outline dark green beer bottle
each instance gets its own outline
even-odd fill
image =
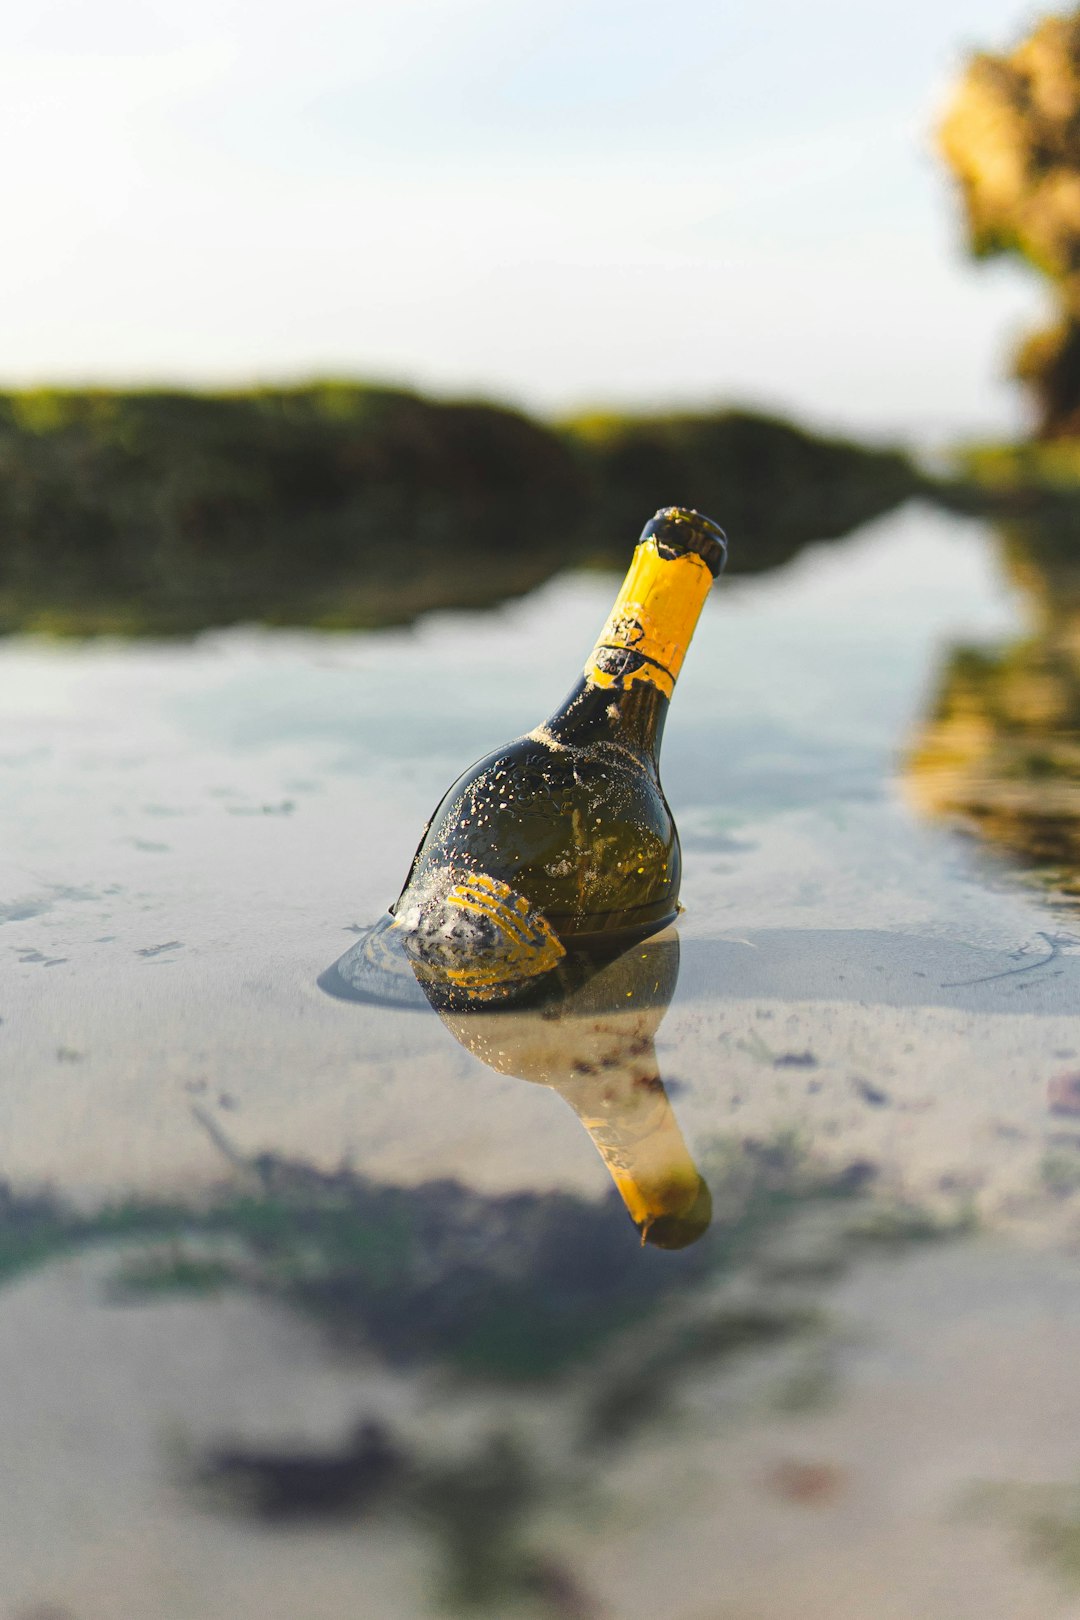
[[[496,1001],[556,966],[568,951],[613,953],[667,925],[676,915],[681,872],[678,833],[659,780],[658,754],[670,697],[706,595],[726,558],[726,540],[716,524],[696,511],[676,507],[663,509],[645,526],[620,593],[582,674],[565,701],[545,723],[479,761],[452,785],[434,812],[388,923],[418,972],[467,1004]]]

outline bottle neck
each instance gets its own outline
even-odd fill
[[[655,1051],[650,1037],[618,1052],[607,1051],[609,1063],[616,1055],[624,1058],[604,1075],[578,1076],[550,1083],[579,1117],[601,1156],[625,1206],[645,1242],[653,1242],[662,1247],[682,1247],[700,1237],[711,1219],[711,1198],[688,1149],[655,1066]]]
[[[559,742],[609,741],[629,748],[655,767],[667,708],[688,645],[713,578],[711,569],[698,554],[664,555],[655,538],[647,538],[637,546],[629,570],[579,682],[547,725]]]
[[[653,772],[657,771],[661,741],[669,704],[669,698],[654,684],[640,681],[623,688],[603,688],[594,683],[584,674],[543,728],[564,745],[592,746],[607,743],[630,750]]]

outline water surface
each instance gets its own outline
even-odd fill
[[[997,735],[984,703],[978,748],[941,757],[960,648],[979,648],[984,668],[1054,654],[1059,699],[1073,639],[989,528],[914,506],[768,575],[722,582],[708,603],[666,727],[663,778],[683,835],[685,873],[676,965],[624,1014],[609,989],[556,1020],[461,1026],[427,1008],[347,1002],[320,991],[318,978],[395,896],[430,808],[466,762],[541,720],[568,688],[615,591],[615,577],[567,574],[495,612],[432,614],[410,629],[341,634],[234,628],[181,643],[0,642],[0,1102],[7,1190],[0,1214],[0,1421],[8,1508],[0,1533],[7,1613],[184,1617],[517,1612],[726,1620],[789,1616],[1068,1616],[1078,1605],[1080,1238],[1080,944],[1069,901],[1070,768],[1026,775],[1026,802],[1063,825],[1051,860],[981,812]],[[630,1193],[648,1176],[709,1187],[712,1217],[680,1248],[640,1247]],[[1032,723],[1061,736],[1069,704],[1043,698]]]

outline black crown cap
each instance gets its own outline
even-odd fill
[[[661,556],[672,558],[692,553],[702,558],[715,578],[724,568],[727,556],[727,538],[722,529],[710,518],[696,510],[675,506],[660,509],[646,524],[641,534],[639,543],[655,538]]]

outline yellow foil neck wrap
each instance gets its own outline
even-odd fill
[[[636,680],[649,682],[670,696],[714,576],[705,562],[693,552],[674,558],[661,557],[655,538],[639,543],[615,604],[585,668],[586,679],[599,687],[624,689]],[[619,659],[611,654],[621,652],[638,656]]]

